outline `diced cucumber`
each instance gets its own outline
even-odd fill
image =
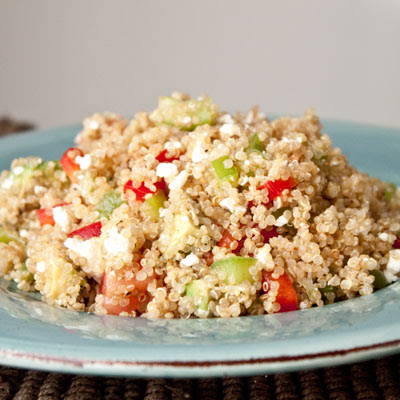
[[[395,194],[397,190],[397,186],[393,183],[388,183],[388,185],[386,189],[384,191],[384,196],[385,200],[390,201],[393,197]]]
[[[172,224],[172,230],[167,229],[170,236],[169,242],[167,246],[163,252],[163,255],[168,259],[173,257],[180,251],[185,247],[188,235],[196,235],[198,230],[193,224],[189,217],[177,214],[175,214]]]
[[[209,97],[197,100],[192,99],[183,101],[170,97],[159,97],[159,104],[157,109],[150,115],[150,119],[155,123],[178,127],[181,129],[189,131],[194,130],[198,125],[208,124],[212,125],[215,121],[217,114],[217,108]]]
[[[228,156],[223,156],[211,162],[215,174],[217,178],[220,182],[224,182],[227,181],[234,185],[238,183],[239,174],[238,169],[233,164],[232,166],[227,168],[225,165],[225,161],[230,160]]]
[[[193,299],[195,307],[201,310],[207,311],[208,307],[209,297],[209,289],[207,283],[202,279],[198,279],[191,282],[186,286],[185,295],[190,297]]]
[[[256,259],[248,257],[236,257],[234,256],[214,262],[210,267],[218,272],[221,271],[226,274],[225,283],[228,284],[239,284],[245,281],[252,283],[254,280],[249,270],[252,266],[256,264]]]
[[[167,201],[167,199],[163,191],[162,190],[158,190],[155,194],[145,201],[143,205],[143,211],[147,214],[151,216],[151,217],[154,221],[158,221],[159,217],[159,209],[163,207],[165,202]]]
[[[11,232],[0,226],[0,243],[3,243],[8,244],[12,241],[14,241],[20,244],[24,244],[23,243],[19,237],[15,234]]]
[[[113,211],[115,209],[125,202],[122,199],[120,194],[114,191],[110,191],[103,196],[98,204],[94,210],[98,211],[100,217],[104,217],[109,218]]]
[[[373,285],[374,283],[374,288],[377,289],[381,289],[387,286],[387,281],[382,271],[376,269],[371,271],[370,270],[370,274],[374,276],[375,278]]]
[[[261,142],[257,133],[256,133],[252,135],[249,140],[249,145],[246,149],[246,153],[250,153],[255,151],[261,153],[264,151],[264,147],[262,142]]]

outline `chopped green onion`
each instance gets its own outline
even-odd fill
[[[144,202],[144,209],[146,213],[150,215],[153,219],[153,220],[158,221],[159,217],[159,209],[163,207],[165,202],[167,201],[167,199],[163,191],[159,189],[156,193]]]
[[[283,207],[281,208],[280,208],[271,214],[276,218],[274,219],[277,219],[284,214],[285,211],[290,210],[292,209],[289,207]]]
[[[329,293],[334,291],[334,290],[333,286],[329,285],[324,286],[326,287],[320,289],[320,291],[324,294]]]
[[[223,156],[211,162],[215,174],[217,178],[221,183],[227,181],[233,184],[237,184],[239,174],[238,170],[228,156]],[[233,166],[225,167],[227,162],[231,162]]]
[[[98,204],[94,210],[98,211],[100,217],[104,217],[109,218],[113,211],[115,209],[125,202],[122,199],[120,194],[114,191],[110,191],[103,196]]]
[[[374,288],[377,289],[381,289],[387,286],[387,281],[382,271],[376,269],[371,271],[370,270],[370,274],[374,276],[375,278],[373,285],[374,283]]]
[[[388,183],[388,187],[384,190],[384,196],[385,200],[390,201],[396,193],[397,187],[394,183]]]
[[[20,238],[16,235],[14,234],[2,227],[0,227],[0,243],[3,243],[8,244],[12,241],[14,241],[20,244],[22,244],[22,242]]]
[[[313,162],[318,164],[319,163],[324,163],[327,161],[328,157],[323,151],[319,150],[313,150],[313,155],[312,160]]]
[[[26,266],[26,262],[23,262],[21,266],[21,271],[27,272],[29,273],[24,277],[24,279],[26,282],[31,283],[34,281],[34,277],[32,273],[28,272],[28,271],[27,267]]]
[[[249,140],[249,145],[246,149],[246,152],[249,153],[254,152],[254,151],[262,153],[264,151],[264,147],[262,142],[261,142],[257,133],[256,133],[252,135]]]

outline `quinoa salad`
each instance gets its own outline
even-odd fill
[[[231,114],[221,111],[207,95],[194,99],[182,93],[174,93],[169,97],[160,97],[157,109],[150,113],[140,112],[131,121],[113,113],[96,114],[84,120],[82,130],[75,139],[76,147],[67,148],[60,160],[44,160],[38,157],[14,159],[9,170],[0,174],[0,276],[14,283],[19,290],[40,292],[42,300],[52,305],[102,314],[152,318],[229,317],[282,312],[319,306],[370,294],[400,278],[400,195],[395,185],[373,178],[349,165],[345,156],[332,143],[312,109],[299,118],[282,117],[270,122],[256,107],[245,113]]]

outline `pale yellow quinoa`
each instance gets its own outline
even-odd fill
[[[398,279],[400,270],[400,251],[393,248],[400,226],[400,196],[397,190],[385,182],[372,178],[349,165],[340,150],[332,147],[330,138],[321,132],[321,124],[312,109],[299,118],[283,117],[270,122],[255,108],[244,114],[233,115],[221,111],[206,96],[192,101],[186,95],[175,93],[169,98],[163,98],[154,113],[139,112],[131,121],[112,113],[96,114],[84,120],[83,129],[75,139],[83,154],[74,160],[80,168],[68,177],[56,161],[45,162],[35,157],[14,160],[9,171],[0,174],[0,275],[17,283],[19,290],[38,290],[49,304],[104,314],[113,310],[122,310],[121,315],[142,316],[151,318],[224,317],[278,312],[282,308],[279,302],[280,276],[288,276],[297,296],[297,308],[304,309],[371,293],[375,290]],[[233,257],[251,257],[255,262],[247,268],[247,279],[234,281],[226,270],[218,270],[213,263]],[[164,179],[165,203],[157,210],[158,218],[149,210],[148,200]],[[86,239],[70,233],[94,223],[101,223],[101,235]],[[271,200],[265,182],[290,181],[294,184]],[[99,203],[112,192],[120,201],[108,216],[99,212]],[[224,156],[223,169],[234,171],[232,177],[224,181],[212,163]],[[39,223],[37,209],[53,212],[54,225]],[[142,183],[150,193],[141,202],[135,194]],[[108,278],[118,282],[108,286],[108,292],[98,284]],[[200,282],[201,294],[189,290],[192,281]],[[269,286],[262,283],[262,272],[274,280]],[[271,229],[276,233],[268,242],[262,233]],[[227,248],[221,240],[228,232],[231,240]],[[156,159],[165,149],[167,159],[162,162]],[[147,290],[141,290],[139,282],[146,282]],[[118,294],[109,292],[117,286]],[[259,142],[254,148],[255,133]],[[136,307],[129,306],[132,297]],[[131,189],[125,187],[131,180]]]

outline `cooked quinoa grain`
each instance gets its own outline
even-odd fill
[[[9,171],[0,174],[0,276],[15,282],[21,291],[40,291],[44,301],[53,305],[105,314],[150,318],[227,317],[282,312],[319,306],[371,293],[397,280],[400,275],[400,194],[395,186],[371,177],[350,166],[340,150],[332,147],[330,138],[321,132],[321,124],[311,109],[301,118],[282,117],[270,122],[254,108],[245,114],[232,115],[222,112],[206,95],[195,100],[184,94],[175,93],[170,97],[161,97],[158,108],[150,113],[140,112],[130,121],[112,113],[96,114],[84,120],[83,129],[76,138],[77,147],[68,149],[59,161],[45,160],[35,157],[14,160]]]

